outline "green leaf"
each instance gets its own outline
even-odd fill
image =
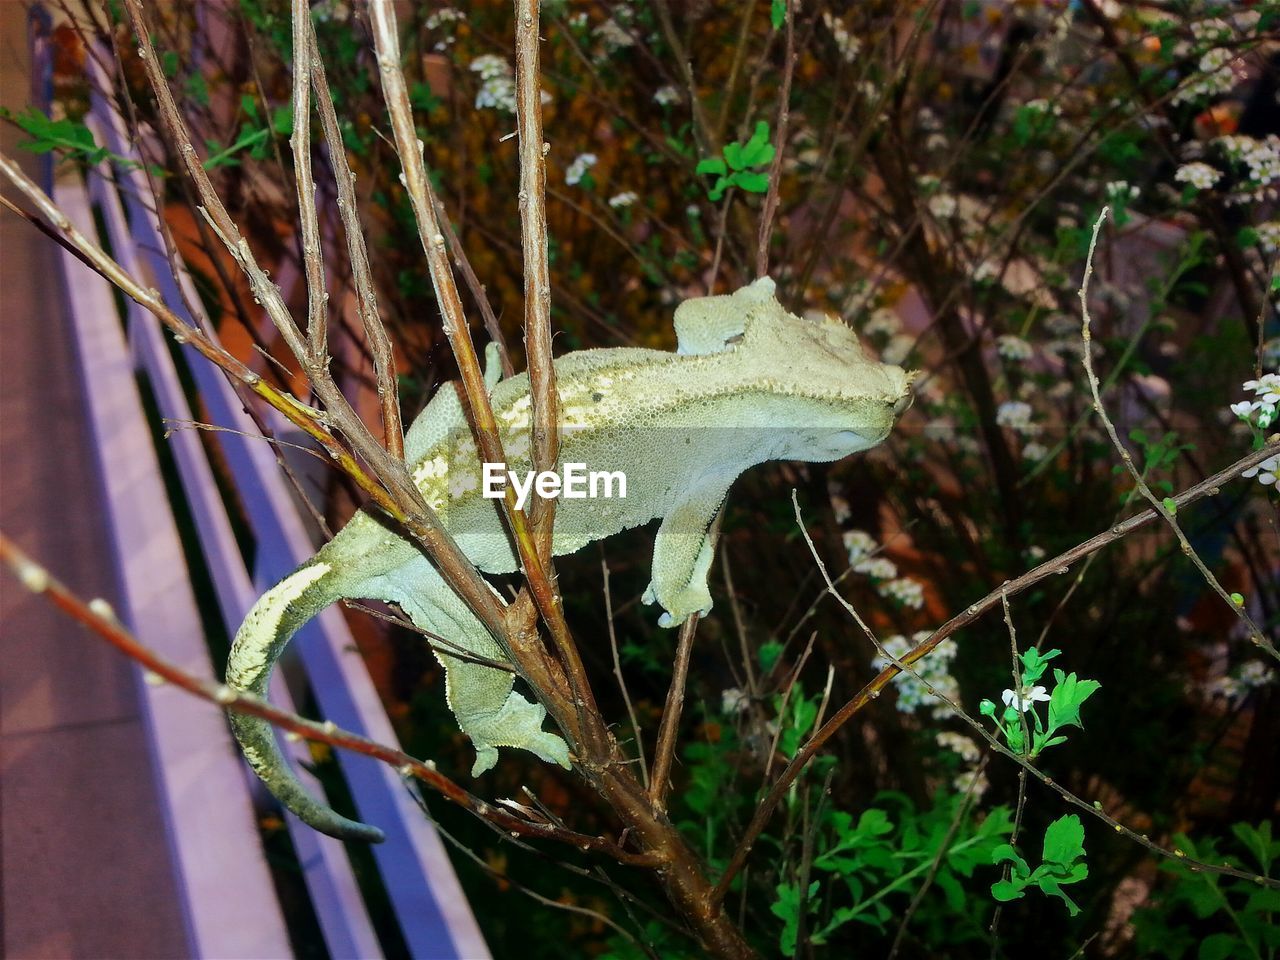
[[[768,122],[759,121],[756,126],[754,134],[742,150],[741,157],[744,167],[756,167],[765,165],[771,162],[776,152],[770,141],[770,134]]]
[[[786,0],[772,0],[770,14],[771,20],[771,24],[774,30],[781,29],[785,22],[786,12]]]
[[[1062,653],[1061,649],[1053,649],[1046,651],[1041,651],[1033,646],[1023,653],[1020,658],[1022,662],[1022,681],[1025,686],[1029,686],[1039,680],[1047,668],[1048,662]]]
[[[748,192],[762,194],[767,192],[769,188],[769,177],[766,173],[744,172],[740,171],[734,173],[731,178],[731,182]]]
[[[1012,880],[999,880],[993,883],[991,889],[992,896],[998,901],[1005,902],[1023,898],[1026,884]]]
[[[720,158],[707,158],[700,161],[695,168],[695,173],[699,175],[708,174],[712,174],[723,175],[727,174],[727,167],[724,160]]]
[[[1010,844],[1005,843],[997,846],[992,850],[990,864],[999,865],[1004,862],[1012,862],[1015,875],[1019,875],[1025,878],[1030,875],[1030,869],[1028,865]]]
[[[784,649],[781,643],[774,641],[763,643],[758,649],[757,656],[762,671],[767,672],[771,671],[776,664]]]
[[[742,145],[737,143],[729,143],[723,149],[723,155],[729,166],[734,170],[740,170],[745,169],[747,165],[743,158],[743,153],[744,149]]]
[[[1083,844],[1084,828],[1078,816],[1072,814],[1063,817],[1053,822],[1046,830],[1043,849],[1043,860],[1047,863],[1054,863],[1069,866],[1085,855]]]
[[[1051,694],[1049,709],[1049,724],[1051,729],[1066,725],[1082,726],[1080,718],[1080,707],[1088,698],[1100,688],[1101,684],[1093,680],[1079,680],[1075,673],[1065,674],[1060,670],[1055,670],[1054,673],[1057,684]]]
[[[1231,829],[1234,836],[1256,859],[1264,873],[1269,873],[1272,862],[1280,852],[1280,843],[1274,843],[1271,839],[1271,822],[1263,821],[1259,828],[1254,828],[1251,824],[1244,822],[1234,824]]]
[[[290,101],[277,107],[272,114],[272,128],[277,135],[284,137],[290,136],[293,131],[293,107]]]
[[[1178,503],[1171,497],[1166,497],[1162,500],[1162,504],[1166,510],[1171,516],[1176,515]]]
[[[1222,933],[1215,933],[1206,937],[1201,943],[1197,955],[1197,960],[1226,960],[1233,957],[1243,956],[1248,953],[1247,946],[1240,938],[1232,934]]]
[[[92,133],[83,122],[66,118],[55,121],[35,108],[30,108],[16,116],[10,115],[16,124],[33,138],[18,145],[23,149],[39,154],[62,151],[73,157],[91,164],[99,163],[109,155],[106,148],[98,146]]]

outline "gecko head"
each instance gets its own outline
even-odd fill
[[[773,281],[763,277],[729,297],[741,319],[741,333],[731,347],[750,391],[760,397],[761,407],[779,428],[782,457],[813,461],[832,461],[875,445],[885,439],[900,416],[912,403],[911,384],[916,375],[898,366],[870,359],[854,331],[836,317],[810,320],[790,313],[776,300]]]

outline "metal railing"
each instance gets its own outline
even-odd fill
[[[198,395],[201,420],[216,425],[217,470],[234,483],[240,511],[256,542],[252,570],[246,565],[205,444],[194,430],[176,430],[166,439],[221,619],[233,629],[259,594],[313,553],[315,548],[276,461],[221,372],[193,354],[172,351],[155,319],[130,301],[122,316],[110,284],[64,250],[62,262],[82,377],[90,400],[89,417],[124,605],[119,615],[143,641],[199,677],[213,678],[209,652],[184,549],[152,436],[166,432],[155,420],[188,422],[194,419],[182,375]],[[276,957],[290,954],[288,936],[255,822],[254,801],[264,802],[260,787],[240,759],[222,714],[176,689],[141,682],[138,688],[156,767],[159,793],[193,955],[212,957]],[[337,755],[359,817],[384,829],[388,840],[371,851],[405,944],[414,957],[488,957],[485,945],[440,839],[394,770],[365,756]],[[83,180],[77,175],[60,175],[53,184],[54,198],[79,230],[101,241],[129,272],[153,285],[176,312],[200,300],[185,270],[171,270],[144,171],[103,166]],[[289,652],[323,719],[387,744],[398,742],[341,614],[331,608],[298,633]],[[333,957],[378,957],[383,952],[342,843],[316,833],[289,814],[286,820],[328,952]],[[111,88],[91,62],[92,106],[86,121],[99,143],[118,155],[132,155],[130,140],[106,92]],[[305,745],[281,741],[299,776],[317,786],[300,762],[308,759]],[[291,709],[292,700],[278,672],[270,693],[275,704]]]

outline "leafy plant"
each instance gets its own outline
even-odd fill
[[[113,153],[106,148],[98,145],[92,132],[82,121],[69,118],[54,120],[36,108],[30,107],[16,115],[7,109],[0,110],[0,115],[14,123],[32,138],[19,144],[21,148],[37,154],[60,153],[64,160],[74,160],[94,166],[109,158],[115,163],[129,170],[141,166],[135,161]]]
[[[1061,888],[1066,885],[1077,883],[1089,876],[1085,858],[1083,825],[1077,815],[1066,815],[1050,824],[1045,833],[1041,864],[1033,870],[1010,844],[1002,844],[993,851],[992,863],[996,865],[1008,862],[1012,867],[1009,877],[993,883],[991,891],[996,900],[1006,902],[1023,898],[1028,887],[1036,887],[1047,896],[1056,896],[1063,900],[1071,916],[1079,915],[1080,909]]]
[[[995,723],[1011,749],[1034,759],[1046,748],[1066,742],[1066,737],[1059,732],[1066,726],[1082,727],[1079,707],[1102,686],[1096,680],[1080,680],[1075,673],[1068,674],[1058,669],[1054,669],[1055,686],[1050,694],[1038,683],[1047,668],[1048,661],[1061,654],[1060,650],[1041,651],[1033,647],[1020,655],[1021,669],[1021,685],[1019,690],[1005,689],[1003,696],[1006,707]],[[979,707],[982,714],[995,719],[998,708],[991,700],[982,700]],[[1048,722],[1043,721],[1035,704],[1048,701]],[[1028,750],[1023,725],[1028,717],[1030,721],[1031,744]]]
[[[1280,951],[1280,927],[1275,920],[1280,911],[1280,891],[1263,887],[1249,881],[1198,872],[1179,860],[1166,861],[1160,866],[1173,882],[1134,915],[1135,941],[1142,956],[1176,959],[1193,956],[1200,960],[1226,960],[1237,957],[1274,958]],[[1257,826],[1240,822],[1230,828],[1236,842],[1247,856],[1220,853],[1216,839],[1201,840],[1198,844],[1183,834],[1174,835],[1176,849],[1190,857],[1247,869],[1259,869],[1264,876],[1271,876],[1280,855],[1280,840],[1274,839],[1271,822],[1264,821]]]
[[[716,175],[715,183],[708,189],[707,196],[712,201],[719,201],[730,187],[738,187],[750,193],[766,193],[769,186],[768,173],[760,172],[756,168],[767,167],[772,161],[776,151],[770,140],[770,128],[767,122],[759,121],[751,138],[744,143],[738,142],[727,144],[723,149],[723,158],[707,158],[697,164],[696,173],[700,175],[711,174]]]

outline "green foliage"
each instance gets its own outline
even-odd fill
[[[716,181],[707,191],[708,199],[714,202],[720,200],[728,189],[735,186],[751,193],[767,193],[769,186],[768,174],[756,168],[768,167],[776,152],[770,141],[770,128],[766,121],[758,121],[751,139],[744,143],[738,142],[727,144],[723,149],[723,158],[708,158],[699,162],[695,171],[698,175],[715,174]]]
[[[1047,748],[1063,743],[1067,738],[1060,732],[1067,726],[1082,727],[1079,708],[1102,685],[1094,680],[1080,680],[1075,673],[1067,674],[1058,668],[1053,671],[1055,682],[1052,692],[1046,695],[1045,688],[1037,683],[1043,676],[1049,660],[1061,654],[1061,650],[1050,650],[1042,653],[1035,647],[1020,654],[1021,670],[1021,687],[1019,691],[1005,690],[1006,708],[997,720],[997,706],[990,700],[982,700],[979,707],[981,713],[996,720],[996,725],[1011,750],[1033,759]],[[1043,721],[1036,707],[1036,703],[1045,701],[1049,703],[1047,723]],[[1027,749],[1024,727],[1029,717],[1030,749]]]
[[[1280,954],[1280,926],[1275,922],[1280,911],[1280,891],[1263,887],[1250,881],[1197,872],[1181,860],[1163,861],[1161,868],[1171,881],[1133,916],[1137,947],[1142,956],[1172,959],[1223,960],[1240,957],[1272,958]],[[1219,852],[1217,840],[1210,838],[1197,844],[1183,834],[1174,835],[1175,848],[1190,857],[1214,863],[1225,863],[1243,870],[1259,870],[1263,876],[1271,876],[1280,857],[1280,840],[1273,839],[1272,823],[1264,821],[1257,826],[1239,822],[1230,829],[1242,856]]]
[[[772,27],[776,30],[780,29],[784,26],[787,12],[787,4],[786,0],[771,0],[771,7],[770,14]]]
[[[957,944],[982,937],[980,919],[984,908],[981,889],[961,882],[972,877],[976,868],[988,864],[1013,827],[1009,809],[1001,805],[978,817],[968,806],[963,795],[942,792],[929,810],[918,810],[904,795],[885,793],[857,818],[842,810],[827,810],[816,838],[811,880],[803,897],[797,880],[777,884],[769,911],[782,921],[778,942],[783,955],[794,955],[801,914],[805,915],[806,943],[826,945],[847,925],[856,924],[889,936],[896,932],[895,922],[931,873],[930,886],[918,909],[918,928],[940,938],[938,944]]]
[[[1158,437],[1152,437],[1144,429],[1136,428],[1129,432],[1129,438],[1141,451],[1141,474],[1151,488],[1169,494],[1174,493],[1174,485],[1169,476],[1157,476],[1161,473],[1171,472],[1183,453],[1195,450],[1195,445],[1190,443],[1180,443],[1177,432],[1166,432]],[[1112,468],[1115,475],[1127,472],[1122,464]]]
[[[996,881],[990,890],[995,899],[1004,902],[1023,898],[1028,887],[1036,887],[1047,896],[1056,896],[1063,900],[1071,916],[1079,915],[1080,909],[1060,887],[1077,883],[1089,876],[1083,844],[1084,828],[1078,816],[1067,815],[1051,823],[1045,832],[1041,864],[1033,870],[1010,844],[1002,844],[993,851],[991,864],[1011,863],[1009,878]]]
[[[282,104],[273,110],[269,119],[263,116],[255,100],[247,94],[241,97],[241,106],[247,118],[236,140],[230,145],[224,148],[212,140],[205,141],[209,154],[203,165],[207,170],[222,166],[238,166],[242,159],[237,155],[246,150],[249,156],[257,160],[265,159],[270,153],[270,138],[273,133],[280,137],[290,137],[293,127],[292,103]]]
[[[19,144],[21,148],[37,154],[57,153],[64,159],[95,165],[108,158],[127,169],[137,168],[141,164],[113,153],[106,148],[98,145],[92,132],[82,121],[66,118],[55,121],[34,107],[29,107],[17,115],[6,109],[0,110],[0,115],[14,123],[32,138]]]

